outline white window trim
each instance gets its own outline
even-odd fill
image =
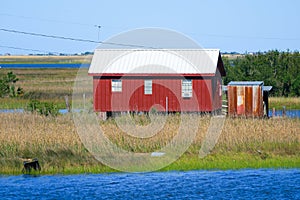
[[[112,79],[111,84],[111,91],[114,92],[122,92],[122,80],[120,79]]]
[[[153,88],[152,80],[146,79],[148,80],[144,80],[144,94],[147,95],[152,95],[152,86]]]
[[[186,79],[182,80],[181,88],[182,90],[182,98],[191,98],[192,96],[193,91],[192,80],[190,79]]]

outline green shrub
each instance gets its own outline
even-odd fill
[[[1,78],[0,79],[0,97],[8,97],[6,96],[13,97],[22,96],[23,94],[24,93],[22,88],[18,87],[16,92],[15,83],[19,80],[13,72],[8,72],[7,75]]]
[[[35,112],[42,115],[49,116],[57,116],[59,113],[58,107],[55,104],[46,102],[41,102],[37,100],[31,100],[27,106],[27,110],[31,112]]]

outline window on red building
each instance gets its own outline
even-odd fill
[[[144,94],[152,94],[152,80],[145,80],[144,83]]]
[[[192,80],[188,79],[184,79],[183,81],[182,79],[182,97],[185,98],[191,98],[192,96]]]
[[[122,92],[122,80],[118,79],[119,80],[112,80],[112,92]]]

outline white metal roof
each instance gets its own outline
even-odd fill
[[[262,89],[263,87],[263,91],[270,92],[271,91],[273,87],[271,86],[263,86]],[[222,91],[228,91],[228,87],[226,85],[222,85]],[[254,86],[252,85],[242,85],[245,86]]]
[[[161,74],[165,73],[191,74],[212,74],[216,73],[216,70],[220,53],[219,49],[96,49],[89,69],[89,74],[106,74],[104,73],[112,74],[119,73],[124,74],[128,73],[133,74],[145,74],[149,73],[153,74],[157,73]]]
[[[264,82],[262,81],[232,81],[228,83],[228,86],[262,86],[263,91],[271,92],[270,91],[272,90],[272,86],[264,86]],[[224,85],[222,85],[222,91],[228,91],[228,87]]]

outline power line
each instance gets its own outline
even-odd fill
[[[104,28],[103,27],[110,29],[116,29],[120,30],[126,29],[123,27],[122,29],[121,27],[107,26],[99,25],[98,23],[96,24],[91,24],[78,22],[62,20],[51,19],[47,18],[33,17],[21,15],[17,15],[6,13],[0,13],[0,16],[12,17],[19,18],[23,20],[29,20],[45,22],[55,23],[62,24],[76,25],[81,26],[90,27],[96,27],[98,30],[98,40],[99,42],[99,38],[100,28]]]
[[[98,28],[98,41],[100,40],[100,36],[99,38],[100,34],[100,28],[103,26],[97,25],[94,26]]]
[[[28,17],[30,16],[17,15],[6,13],[0,13],[0,15],[4,16],[13,17],[24,19],[40,21],[44,21],[56,23],[70,24],[83,26],[87,26],[94,27],[98,28],[98,38],[99,36],[99,29],[101,28],[105,28],[124,29],[125,27],[104,26],[102,25],[82,23],[71,21],[58,20],[46,18]],[[291,41],[296,40],[300,40],[300,38],[292,38],[272,37],[263,37],[259,36],[241,35],[230,35],[220,34],[200,33],[190,32],[186,32],[186,34],[188,34],[198,36],[198,35],[210,37],[224,38],[235,39],[245,39],[264,40],[286,40]]]
[[[12,46],[0,45],[0,48],[6,48],[20,50],[36,52],[39,52],[49,54],[57,54],[57,55],[62,53],[64,52],[59,52],[51,51],[41,50],[29,48],[27,48]],[[295,53],[299,54],[299,52],[297,51],[295,52],[290,52],[290,54],[293,54],[291,55],[286,55],[289,57],[299,57],[300,59],[300,55],[293,55]],[[259,54],[257,53],[261,53],[264,54],[269,52],[254,52],[256,53],[252,54],[254,56]],[[223,52],[222,54],[225,55],[227,54],[230,55],[230,53]],[[242,54],[244,53],[241,54],[239,54],[244,56],[247,55],[249,54]],[[65,53],[63,54],[67,54],[69,53]]]
[[[40,50],[28,48],[24,48],[20,47],[10,46],[0,45],[0,47],[5,48],[13,49],[18,50],[30,51],[35,52],[47,53],[47,54],[51,53],[52,54],[60,54],[57,52],[55,52]]]
[[[94,40],[81,39],[68,37],[61,36],[51,35],[49,35],[44,34],[29,32],[21,31],[10,29],[6,29],[0,28],[0,31],[3,31],[13,33],[29,35],[33,36],[37,36],[51,38],[60,39],[76,41],[82,42],[97,43],[102,43]]]
[[[28,32],[15,30],[13,29],[8,29],[0,28],[0,31],[8,32],[12,33],[28,35],[35,36],[50,38],[56,39],[69,40],[73,41],[82,42],[101,44],[111,45],[118,46],[130,47],[139,48],[148,48],[155,49],[154,47],[150,47],[142,45],[128,44],[117,43],[109,42],[98,41],[86,39],[76,38],[66,37],[64,36],[50,35],[38,33]]]
[[[132,44],[128,44],[118,43],[108,42],[98,41],[86,39],[76,38],[61,36],[44,34],[31,32],[22,31],[11,29],[0,28],[0,31],[8,32],[11,33],[28,35],[33,36],[50,38],[55,39],[67,40],[79,42],[84,42],[97,44],[101,44],[117,46],[126,47],[141,48],[156,49],[160,49],[158,48],[148,46]],[[40,52],[49,53],[60,54],[57,52],[51,52],[40,50],[34,49],[30,49],[18,47],[8,46],[2,46],[0,47],[15,49],[22,50],[26,50],[36,52]],[[283,38],[260,38],[262,39],[282,39],[283,41]],[[97,25],[93,25],[98,27],[98,29],[103,26]],[[216,36],[214,37],[221,36],[222,35],[208,35],[211,36]],[[300,40],[295,38],[293,39],[290,38],[289,40]],[[232,36],[224,35],[222,36],[226,37],[230,37]],[[259,38],[255,38],[258,39],[260,39]]]
[[[198,35],[206,36],[211,37],[225,38],[238,39],[246,39],[263,40],[281,40],[285,41],[286,40],[291,41],[300,40],[300,38],[289,38],[273,37],[265,37],[255,36],[251,36],[243,35],[245,36],[237,35],[226,35],[214,34],[210,34],[202,33],[204,34],[194,33],[187,33],[189,34],[197,36]]]

